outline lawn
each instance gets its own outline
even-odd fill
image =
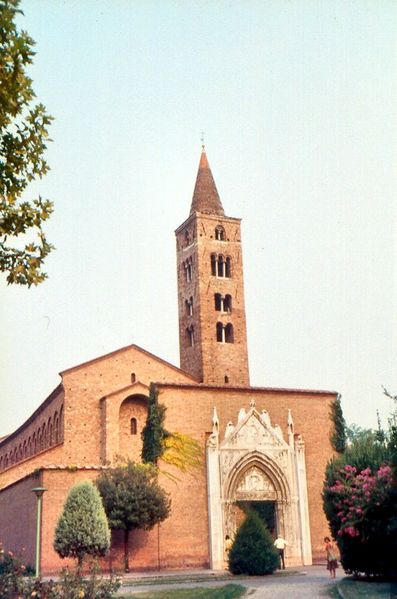
[[[239,585],[229,584],[224,586],[216,588],[200,588],[178,589],[169,589],[165,590],[140,593],[132,595],[123,595],[123,599],[236,599],[243,596],[246,590],[247,589]]]
[[[363,598],[372,599],[390,599],[397,598],[397,584],[360,581],[346,578],[348,579],[341,580],[338,584],[344,599],[365,599]]]

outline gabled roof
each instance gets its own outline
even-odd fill
[[[208,161],[205,151],[203,146],[195,185],[191,207],[190,214],[197,212],[222,216],[224,216],[224,212],[215,183]]]
[[[131,345],[120,348],[114,351],[79,364],[64,370],[59,373],[62,376],[84,367],[88,366],[116,355],[133,349],[140,353],[144,354],[150,358],[156,361],[161,363],[179,373],[184,375],[187,379],[191,379],[192,383],[197,383],[197,379],[185,371],[181,369],[161,358],[151,353],[146,350],[135,344],[131,344]]]

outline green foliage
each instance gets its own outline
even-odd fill
[[[342,455],[332,460],[327,466],[323,494],[324,509],[332,534],[337,541],[343,566],[347,572],[360,573],[379,576],[392,576],[394,557],[397,551],[397,503],[395,495],[395,487],[391,486],[390,468],[386,465],[391,464],[392,456],[389,438],[392,434],[386,435],[386,442],[382,442],[377,431],[364,430],[355,435],[351,444]]]
[[[216,588],[204,588],[174,589],[169,589],[140,593],[132,595],[126,594],[124,599],[133,599],[136,597],[143,599],[237,599],[244,596],[247,589],[240,585],[228,584],[224,586]]]
[[[96,483],[100,492],[108,519],[110,528],[125,531],[124,545],[125,569],[129,571],[128,548],[128,533],[134,529],[150,529],[157,523],[161,522],[168,517],[170,510],[170,501],[167,495],[158,483],[157,470],[154,466],[147,464],[137,464],[128,460],[127,464],[105,471],[99,476]]]
[[[334,431],[331,438],[331,442],[334,449],[339,453],[343,453],[346,447],[346,425],[342,410],[340,397],[338,396],[336,400],[332,403],[331,408],[331,416],[334,426]]]
[[[151,382],[148,403],[147,421],[142,431],[142,439],[143,443],[142,452],[142,462],[157,465],[159,459],[163,454],[165,450],[165,440],[169,435],[164,426],[166,407],[158,402],[158,391],[155,385]]]
[[[152,382],[150,388],[147,417],[145,425],[142,431],[142,437],[143,443],[141,456],[144,463],[148,463],[157,466],[160,457],[164,463],[175,467],[180,471],[184,473],[188,472],[191,468],[199,468],[202,464],[202,451],[198,442],[187,435],[176,432],[170,432],[166,430],[164,424],[166,411],[166,407],[158,401],[158,390]],[[176,477],[168,472],[164,473],[175,481]]]
[[[27,66],[33,63],[33,52],[34,40],[24,31],[18,31],[15,21],[18,14],[23,14],[19,8],[20,0],[0,0],[0,21],[1,25],[0,48],[0,271],[7,273],[7,282],[28,285],[37,285],[45,279],[46,275],[42,270],[44,260],[53,247],[47,241],[41,225],[49,218],[53,210],[52,203],[39,197],[29,202],[22,198],[29,184],[37,178],[41,178],[48,172],[49,167],[44,158],[48,136],[48,127],[52,120],[41,103],[33,104],[35,95],[32,86],[32,81],[26,72]]]
[[[79,572],[72,572],[67,569],[63,570],[58,581],[37,579],[32,577],[26,578],[27,569],[20,558],[11,553],[0,550],[0,597],[25,599],[35,597],[39,599],[112,599],[120,586],[120,582],[114,576],[104,579],[99,576],[99,570],[96,564],[92,564],[89,577],[83,578]]]
[[[103,505],[98,491],[90,481],[84,481],[74,486],[69,493],[65,503],[63,511],[58,521],[55,532],[54,548],[62,558],[67,557],[77,558],[80,567],[85,555],[98,556],[104,556],[110,547],[110,533]]]
[[[251,510],[237,532],[235,539],[229,554],[229,570],[234,574],[260,575],[271,574],[277,569],[279,561],[279,557],[270,534],[258,514]]]

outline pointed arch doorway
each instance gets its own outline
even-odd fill
[[[261,512],[273,535],[278,533],[288,540],[286,559],[287,565],[308,565],[312,562],[305,465],[303,441],[294,435],[292,417],[288,413],[288,443],[284,440],[280,427],[271,425],[270,418],[265,409],[259,415],[252,400],[250,410],[240,409],[236,426],[230,421],[226,426],[224,440],[219,439],[219,422],[214,408],[213,431],[207,442],[207,469],[211,568],[222,569],[225,561],[224,540],[226,535],[233,537],[244,515],[244,508],[250,506]]]

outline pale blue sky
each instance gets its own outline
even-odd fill
[[[200,152],[200,132],[204,129],[208,157],[227,216],[243,217],[243,240],[251,381],[252,385],[339,390],[347,420],[365,426],[375,426],[377,407],[385,419],[391,407],[380,391],[382,383],[396,394],[396,224],[397,90],[396,65],[397,11],[395,0],[352,1],[210,0],[23,0],[21,24],[37,42],[37,56],[31,72],[38,97],[56,119],[51,129],[53,141],[47,155],[52,171],[37,187],[42,196],[55,200],[55,212],[46,230],[57,249],[47,261],[48,282],[33,290],[1,285],[3,352],[0,371],[1,407],[0,436],[19,426],[59,383],[59,371],[134,342],[174,364],[179,364],[174,230],[188,215]]]

